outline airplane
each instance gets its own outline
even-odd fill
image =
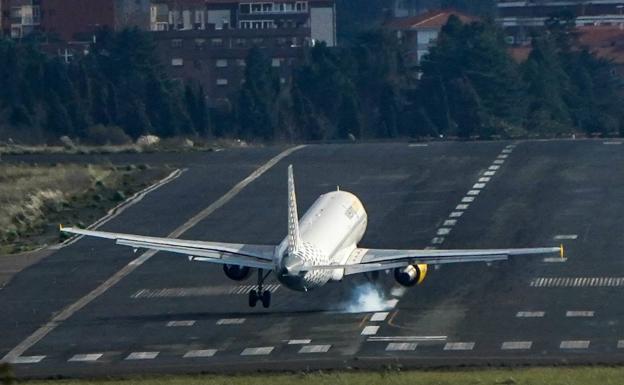
[[[374,249],[357,247],[367,228],[367,214],[361,201],[352,193],[339,189],[320,195],[300,220],[298,216],[293,167],[288,165],[288,227],[286,236],[279,245],[235,244],[154,237],[80,229],[60,226],[61,232],[114,240],[119,245],[132,247],[135,252],[139,249],[148,249],[187,255],[189,261],[222,264],[225,275],[235,281],[243,281],[251,275],[253,268],[258,270],[257,288],[249,291],[249,306],[254,308],[259,300],[266,309],[270,306],[271,292],[263,289],[263,283],[273,272],[282,285],[293,290],[306,292],[324,285],[330,281],[340,281],[347,275],[393,270],[395,281],[408,288],[423,282],[430,264],[464,263],[469,262],[490,262],[504,260],[511,256],[557,253],[564,257],[563,244],[559,247],[453,250],[420,250]]]

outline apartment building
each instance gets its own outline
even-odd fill
[[[335,0],[282,0],[274,2],[251,0],[153,0],[150,23],[160,56],[172,77],[181,81],[203,85],[211,105],[228,105],[232,95],[239,89],[243,80],[248,52],[253,46],[261,49],[271,58],[271,64],[278,73],[282,84],[289,81],[293,67],[301,57],[304,47],[323,42],[332,48],[336,43]]]
[[[20,38],[40,28],[41,19],[41,9],[40,0],[0,0],[1,15],[0,20],[3,35],[13,38]]]
[[[524,1],[510,0],[499,0],[497,7],[498,13],[497,22],[506,30],[508,43],[518,45],[526,45],[530,43],[530,30],[534,28],[542,28],[550,17],[573,17],[576,26],[590,27],[595,26],[624,26],[624,0],[528,0]]]

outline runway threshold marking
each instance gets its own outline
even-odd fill
[[[196,321],[194,320],[180,320],[176,321],[170,321],[167,323],[167,327],[189,327],[194,325]]]
[[[247,295],[249,291],[257,287],[254,285],[239,285],[235,286],[212,286],[190,287],[165,288],[155,289],[141,289],[131,295],[131,298],[137,299],[140,298],[170,298],[193,297],[211,296],[234,295]],[[269,284],[265,286],[265,289],[273,293],[274,293],[280,288],[280,284]]]
[[[620,287],[624,286],[624,277],[538,277],[530,280],[529,285],[530,287],[545,288],[570,287],[591,287],[595,288],[616,287]]]
[[[402,342],[392,342],[387,345],[385,350],[388,351],[414,351],[417,347],[418,343]]]
[[[11,364],[32,364],[41,362],[46,356],[44,355],[39,355],[35,356],[19,356],[12,359],[5,361]]]
[[[560,342],[560,349],[586,349],[588,348],[590,344],[590,340],[565,340]]]
[[[229,318],[225,319],[220,319],[215,323],[218,325],[238,325],[242,324],[247,320],[244,318]]]
[[[377,312],[373,314],[370,319],[371,322],[380,322],[385,321],[387,317],[389,314],[389,312]]]
[[[243,356],[250,356],[265,355],[269,355],[274,349],[275,348],[271,346],[269,347],[260,347],[246,348],[242,351],[240,355]]]
[[[324,353],[328,352],[331,347],[331,345],[308,345],[301,347],[301,348],[298,352],[298,353],[302,354],[317,353]]]
[[[68,361],[71,362],[92,362],[96,361],[103,356],[103,353],[91,353],[89,354],[77,354],[71,357]]]
[[[475,343],[473,342],[448,342],[450,343],[446,343],[443,350],[448,351],[462,351],[473,350]]]
[[[96,288],[72,304],[65,308],[23,341],[5,355],[0,361],[5,362],[10,362],[21,356],[25,352],[46,336],[63,322],[116,284],[156,254],[156,251],[147,251],[124,267]],[[284,150],[257,169],[222,196],[176,229],[166,237],[177,238],[201,221],[226,204],[243,190],[248,185],[257,179],[273,167],[284,158],[296,151],[305,147],[305,145],[301,145]]]
[[[505,341],[507,342],[503,342],[501,346],[501,350],[527,350],[531,349],[532,343],[532,341]]]
[[[133,352],[128,355],[125,359],[126,360],[146,360],[155,359],[159,354],[159,352],[149,351],[145,351],[147,352]]]
[[[370,326],[365,326],[361,333],[361,335],[368,336],[377,334],[378,330],[379,330],[379,326],[378,326],[368,325]]]
[[[203,358],[210,357],[214,356],[217,352],[217,350],[215,349],[204,349],[202,350],[191,350],[185,353],[183,357],[184,358]]]
[[[566,313],[566,317],[572,317],[570,318],[577,317],[594,317],[595,313],[594,311],[567,311]]]
[[[367,342],[434,342],[445,341],[447,340],[447,336],[371,336],[367,338]]]
[[[516,313],[516,317],[521,318],[540,318],[544,317],[545,313],[544,311],[520,311]]]

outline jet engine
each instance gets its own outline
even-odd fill
[[[427,264],[419,264],[417,265],[411,265],[394,269],[394,276],[396,281],[403,286],[410,287],[422,283],[425,278],[427,271]]]
[[[235,281],[242,281],[246,279],[250,276],[251,272],[251,268],[244,266],[236,265],[232,265],[225,264],[223,267],[224,272],[227,277]]]

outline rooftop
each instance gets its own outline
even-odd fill
[[[401,18],[395,18],[386,23],[386,27],[396,30],[408,30],[431,29],[440,29],[447,23],[449,18],[453,15],[457,16],[462,22],[467,23],[474,21],[474,17],[462,13],[453,9],[444,9],[442,10],[434,10],[416,16]]]

